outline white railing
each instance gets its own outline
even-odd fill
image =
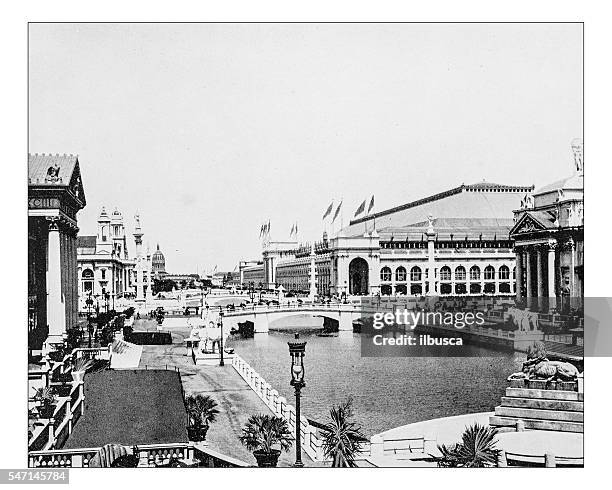
[[[167,465],[173,460],[177,460],[188,463],[197,460],[200,466],[211,467],[249,467],[249,464],[235,458],[230,457],[210,449],[203,444],[190,442],[166,443],[140,445],[130,448],[129,452],[137,455],[139,460],[138,467],[153,467]],[[89,467],[91,461],[98,452],[100,448],[79,448],[77,449],[69,449],[34,451],[29,451],[29,468],[84,468]]]
[[[82,381],[78,383],[74,383],[69,396],[60,398],[55,408],[52,419],[39,419],[39,425],[35,429],[28,443],[29,449],[34,451],[47,450],[52,449],[63,444],[71,433],[75,424],[84,412],[84,386]]]

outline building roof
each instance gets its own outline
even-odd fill
[[[519,207],[522,197],[533,190],[533,186],[511,186],[485,182],[469,185],[465,185],[377,213],[361,219],[351,221],[349,226],[340,231],[339,236],[350,237],[363,235],[367,228],[371,232],[375,221],[377,230],[383,240],[387,234],[400,233],[424,233],[428,215],[433,216],[436,233],[468,234],[468,237],[480,237],[481,233],[490,238],[506,236],[513,224],[513,210]]]
[[[64,449],[100,447],[109,443],[132,445],[187,442],[187,413],[184,405],[180,374],[174,371],[150,370],[104,370],[94,373],[88,373],[85,378],[85,396],[88,401],[86,410],[66,442]]]
[[[583,175],[576,173],[573,175],[544,186],[538,189],[534,192],[534,196],[535,196],[551,192],[555,192],[559,190],[584,190],[584,180]]]
[[[78,235],[77,238],[77,252],[80,256],[80,254],[96,254],[96,235]]]
[[[84,207],[86,202],[80,173],[78,155],[42,154],[28,154],[28,177],[29,193],[44,190],[56,188],[68,190],[70,195],[74,198],[80,208]]]
[[[453,240],[505,240],[509,239],[509,233],[514,224],[513,218],[439,218],[432,221],[437,240],[451,240],[451,235]],[[426,240],[426,233],[429,225],[428,220],[402,227],[392,227],[376,228],[381,241],[415,241]],[[363,235],[363,224],[361,230],[355,236]]]
[[[74,155],[58,154],[54,155],[48,154],[39,154],[29,154],[28,163],[28,176],[30,184],[43,185],[69,185],[73,172],[78,162],[78,156]],[[54,181],[47,179],[48,169],[55,166],[59,167],[58,181]]]

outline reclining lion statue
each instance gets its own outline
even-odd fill
[[[544,358],[531,359],[523,364],[522,373],[524,373],[528,379],[545,379],[547,382],[560,380],[563,381],[574,381],[577,379],[579,372],[577,368],[572,364],[568,362],[556,361],[551,361],[544,357]]]

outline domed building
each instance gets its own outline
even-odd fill
[[[584,242],[584,195],[583,150],[581,140],[571,142],[575,168],[573,175],[540,188],[531,195],[524,196],[520,210],[515,211],[515,225],[509,234],[514,242],[516,255],[517,285],[517,299],[527,298],[527,306],[538,306],[543,303],[540,298],[558,299],[569,298],[572,302],[571,306],[580,306],[584,293],[583,276]],[[561,306],[571,304],[565,300]]]
[[[160,249],[159,244],[157,244],[157,248],[152,257],[152,272],[154,276],[158,277],[166,274],[165,265],[165,258],[163,254]]]

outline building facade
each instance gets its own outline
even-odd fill
[[[288,291],[312,292],[313,284],[318,295],[483,295],[511,296],[515,294],[515,259],[510,232],[514,224],[513,212],[526,194],[533,191],[533,186],[511,186],[483,182],[471,185],[462,185],[450,190],[355,220],[329,239],[326,234],[321,241],[304,245],[288,242],[275,242],[264,239],[261,264],[252,265],[241,269],[242,286],[261,283],[268,288],[281,285]]]
[[[28,314],[29,346],[31,350],[50,350],[63,343],[68,328],[76,328],[78,321],[77,214],[86,204],[78,157],[74,155],[58,155],[34,154],[28,156]]]
[[[515,211],[515,224],[510,234],[513,241],[517,267],[516,284],[516,294],[517,300],[526,302],[529,307],[548,308],[551,300],[572,299],[579,306],[584,295],[584,188],[582,142],[576,139],[572,145],[575,168],[573,175],[539,189],[521,201],[520,209]]]
[[[133,297],[135,293],[135,275],[134,271],[135,261],[129,257],[127,242],[127,236],[122,214],[116,209],[109,215],[103,206],[97,222],[97,235],[80,235],[77,239],[77,255],[79,279],[79,307],[82,312],[87,310],[86,300],[91,297],[94,302],[98,305],[107,300],[113,304],[117,299]]]

